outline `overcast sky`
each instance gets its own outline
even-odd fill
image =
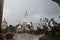
[[[3,18],[7,18],[6,19],[9,25],[10,24],[16,25],[19,21],[20,19],[21,24],[24,20],[24,16],[27,9],[28,15],[29,20],[33,22],[34,23],[38,23],[40,18],[44,18],[43,19],[46,17],[49,18],[53,18],[51,17],[55,18],[56,21],[60,22],[60,19],[57,17],[60,16],[60,8],[57,3],[54,2],[50,0],[4,0],[4,6],[3,10],[4,8],[3,13]]]

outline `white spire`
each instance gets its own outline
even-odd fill
[[[6,23],[7,23],[6,19],[4,18],[3,22]]]
[[[28,20],[28,16],[27,9],[24,17],[24,22],[27,22]]]
[[[26,9],[25,18],[27,18],[28,14]]]
[[[6,21],[5,17],[4,20],[5,21]]]
[[[20,24],[20,19],[19,21],[19,26]]]

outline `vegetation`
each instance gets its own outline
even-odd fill
[[[45,37],[39,38],[39,40],[60,40],[60,23],[57,23],[54,19],[53,17],[51,20],[53,23],[54,27],[52,27],[49,25],[51,28],[51,30],[49,31],[47,31],[47,35],[43,36]]]
[[[60,40],[60,28],[59,30],[60,25],[59,27],[53,27],[51,31],[49,31],[47,35],[39,39],[40,40]]]
[[[10,26],[5,29],[5,33],[7,33],[9,30],[9,28],[11,32],[15,32],[15,27],[12,25],[8,25]]]
[[[60,37],[56,38],[58,37],[52,35],[48,35],[46,36],[45,36],[39,39],[40,40],[60,40]]]

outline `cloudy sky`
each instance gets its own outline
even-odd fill
[[[44,18],[43,19],[46,17],[49,18],[53,18],[51,17],[55,18],[56,21],[60,22],[60,19],[57,17],[60,16],[60,8],[57,3],[54,2],[50,0],[4,0],[4,6],[3,10],[4,8],[3,13],[3,20],[5,17],[8,23],[9,24],[13,24],[14,25],[18,23],[20,19],[21,24],[24,20],[24,16],[26,12],[26,9],[28,14],[28,19],[34,23],[38,23],[40,18]]]

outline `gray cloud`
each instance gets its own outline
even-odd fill
[[[22,23],[24,19],[24,15],[26,10],[28,11],[29,20],[30,20],[34,23],[35,23],[39,22],[39,18],[44,18],[45,17],[52,18],[50,17],[58,18],[58,17],[60,14],[60,7],[54,2],[50,0],[4,0],[4,8],[3,15],[4,13],[3,19],[5,17],[8,22],[8,24],[13,24],[14,25],[18,23],[20,19],[21,23]],[[37,18],[37,19],[36,20],[36,18]]]

